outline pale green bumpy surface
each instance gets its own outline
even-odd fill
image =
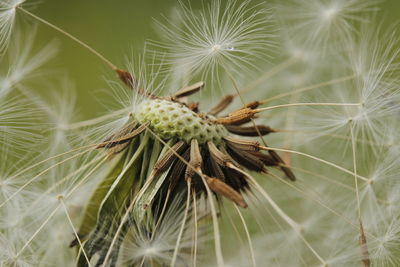
[[[218,143],[220,142],[223,136],[227,135],[227,131],[224,126],[215,124],[203,119],[197,114],[181,104],[161,99],[148,99],[139,104],[135,117],[141,124],[148,122],[150,122],[150,128],[163,139],[168,139],[174,137],[189,143],[192,139],[196,139],[200,143],[211,141]]]

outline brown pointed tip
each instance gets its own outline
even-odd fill
[[[78,245],[79,243],[79,242],[78,238],[80,239],[83,237],[82,235],[78,233],[78,237],[79,238],[75,237],[74,238],[71,242],[70,241],[69,248],[72,248]]]
[[[97,149],[104,148],[106,145],[106,143],[102,143],[98,145],[94,148]]]
[[[360,233],[359,240],[359,244],[361,249],[362,255],[362,260],[363,266],[368,267],[372,266],[371,265],[371,264],[368,247],[363,225],[361,219],[359,221],[359,229]]]
[[[204,87],[205,83],[202,81],[196,83],[195,84],[184,87],[177,91],[173,96],[175,98],[180,98],[188,96],[198,92],[199,91]]]
[[[235,96],[233,95],[227,95],[223,97],[215,106],[210,109],[208,113],[215,116],[217,115],[228,107],[230,103],[232,103],[233,100]]]
[[[221,181],[215,178],[209,177],[207,177],[206,181],[211,190],[218,194],[219,194],[227,198],[232,201],[239,206],[243,208],[247,208],[247,204],[244,200],[241,194],[228,185]]]
[[[215,119],[214,122],[219,124],[230,125],[240,125],[250,121],[251,119],[255,117],[255,113],[252,109],[248,108],[243,108],[230,113],[225,117]]]
[[[296,177],[293,172],[292,172],[290,168],[282,166],[281,169],[285,174],[287,178],[291,179],[290,180],[294,182],[295,180],[296,182]]]
[[[247,203],[243,200],[240,202],[236,202],[237,205],[243,208],[247,208],[248,207]]]
[[[120,80],[125,84],[131,88],[134,88],[135,82],[133,76],[128,72],[124,70],[118,69],[115,70]]]
[[[246,108],[255,109],[261,105],[261,102],[258,101],[254,101],[249,103],[245,105],[244,104],[244,108]]]
[[[77,238],[76,238],[72,240],[69,245],[69,248],[72,248],[76,246],[77,244],[78,246],[78,242]]]

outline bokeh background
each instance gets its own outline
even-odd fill
[[[174,8],[180,4],[177,0],[42,0],[29,6],[30,1],[26,1],[28,8],[31,12],[61,28],[83,41],[98,51],[115,64],[123,69],[127,59],[138,57],[142,52],[146,40],[159,40],[154,20],[163,20],[163,16],[169,17],[174,14]],[[76,102],[78,113],[74,120],[84,120],[103,114],[106,110],[101,100],[107,99],[110,95],[107,91],[111,90],[107,81],[115,78],[115,74],[100,60],[80,45],[45,25],[37,22],[20,13],[18,23],[25,24],[37,24],[35,44],[35,48],[39,49],[54,39],[58,40],[60,50],[57,56],[44,66],[44,75],[40,79],[48,79],[48,83],[40,83],[41,88],[36,88],[45,96],[49,98],[54,97],[52,92],[62,90],[58,79],[67,76],[74,84],[74,88],[67,88],[75,91],[77,95]],[[376,20],[382,23],[382,28],[393,27],[400,28],[398,23],[400,11],[400,0],[387,0],[379,3],[380,11]],[[194,9],[214,0],[181,0],[185,3],[189,2]],[[33,27],[20,27],[28,31],[32,31]],[[257,2],[268,2],[268,0],[253,0]],[[279,142],[271,142],[279,147]],[[352,164],[351,160],[345,164]],[[279,190],[274,194],[280,194]],[[50,101],[51,104],[57,101]],[[233,247],[236,243],[231,243]]]
[[[65,30],[93,47],[117,65],[123,67],[127,59],[140,54],[143,49],[145,40],[158,40],[154,21],[161,19],[165,16],[169,17],[174,7],[179,5],[178,0],[83,0],[42,0],[29,10]],[[97,100],[107,96],[106,92],[108,87],[106,80],[112,78],[114,74],[97,58],[79,45],[57,32],[44,25],[38,24],[36,44],[39,47],[54,39],[58,39],[60,44],[60,51],[57,57],[46,65],[48,70],[57,71],[68,74],[69,78],[75,83],[77,94],[77,105],[79,112],[78,118],[85,119],[98,115],[100,111],[104,111],[104,107]],[[378,5],[380,9],[378,21],[382,21],[384,28],[400,20],[400,0],[385,0]],[[190,2],[193,8],[199,7],[208,1],[186,0],[183,2]],[[20,18],[23,23],[34,23],[21,14]],[[42,90],[59,90],[51,87]]]

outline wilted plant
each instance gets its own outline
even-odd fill
[[[6,0],[0,4],[0,50],[12,55],[0,87],[0,145],[2,149],[0,171],[0,262],[5,266],[196,266],[204,265],[269,266],[398,266],[400,257],[398,116],[400,111],[397,34],[373,26],[376,1],[350,0],[311,1],[295,0],[277,4],[247,1],[214,1],[199,12],[186,3],[181,3],[176,20],[158,22],[163,39],[150,43],[152,57],[129,63],[129,71],[118,67],[93,48],[25,8],[25,1]],[[43,64],[55,50],[49,45],[29,59],[33,39],[20,49],[21,36],[13,33],[17,13],[43,23],[70,38],[94,54],[117,74],[120,83],[113,82],[115,98],[121,107],[100,117],[85,121],[72,122],[74,95],[68,82],[63,102],[53,104],[23,82]],[[15,160],[34,138],[40,141],[20,160]],[[50,131],[40,131],[39,120],[52,124]]]

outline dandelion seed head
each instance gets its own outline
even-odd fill
[[[23,243],[26,236],[22,235],[19,233],[8,231],[4,233],[0,233],[0,266],[15,266],[28,267],[34,264],[38,263],[38,258],[32,250],[28,249],[22,254],[20,255],[17,254],[19,249]]]
[[[330,6],[329,6],[324,10],[322,10],[321,14],[322,18],[326,20],[330,20],[337,14],[339,10],[336,6],[332,5]]]
[[[38,122],[41,116],[41,112],[33,106],[31,102],[23,98],[12,97],[8,99],[0,98],[0,103],[2,107],[0,111],[0,143],[4,149],[9,149],[7,150],[17,154],[22,151],[26,151],[30,147],[32,147],[35,142],[39,142],[41,136],[40,131],[42,125],[34,123]]]
[[[343,103],[351,103],[356,104],[351,106],[344,106],[336,108],[333,107],[309,108],[315,111],[314,116],[309,116],[307,121],[302,125],[311,125],[320,134],[330,134],[354,127],[355,135],[362,139],[377,142],[387,138],[389,129],[395,116],[399,113],[399,109],[400,89],[398,85],[398,79],[395,74],[396,66],[396,59],[398,55],[397,40],[392,38],[392,34],[380,33],[379,29],[370,29],[364,31],[359,40],[354,40],[354,45],[350,50],[348,55],[352,64],[354,72],[354,78],[341,84],[331,86],[330,90],[324,90],[323,95],[317,91],[313,97],[324,99],[328,102],[334,100]],[[382,46],[377,40],[383,41],[384,39],[387,46]],[[376,36],[382,36],[377,39]]]
[[[17,7],[25,2],[27,0],[5,0],[0,3],[0,53],[1,55],[8,46],[13,30],[15,22]]]
[[[196,139],[200,143],[204,143],[208,141],[213,141],[217,143],[220,143],[223,136],[227,135],[227,131],[223,126],[214,124],[207,120],[207,118],[202,118],[188,108],[179,104],[160,99],[143,101],[138,107],[135,116],[138,121],[143,124],[147,122],[150,123],[150,127],[160,136],[167,139],[172,137],[176,137],[189,143],[191,139]]]
[[[65,249],[76,230],[77,236],[73,242],[84,241],[83,248],[92,263],[117,266],[134,265],[188,265],[198,250],[197,264],[213,262],[214,254],[219,265],[224,261],[232,266],[248,266],[252,257],[257,263],[286,266],[358,266],[365,255],[360,254],[358,219],[364,224],[370,260],[379,266],[396,265],[399,251],[398,195],[398,128],[393,123],[400,114],[398,106],[399,94],[398,79],[395,74],[395,38],[356,39],[355,28],[367,21],[365,13],[373,10],[374,1],[348,0],[295,0],[281,5],[296,4],[281,12],[288,12],[287,28],[282,29],[282,57],[289,58],[255,81],[252,106],[250,116],[241,117],[244,103],[232,102],[238,109],[221,116],[215,108],[204,114],[186,93],[179,96],[177,90],[197,76],[218,75],[222,70],[237,89],[228,93],[242,92],[238,69],[244,77],[261,57],[267,57],[271,43],[270,16],[249,1],[215,1],[198,13],[188,5],[182,5],[178,20],[161,26],[166,41],[158,45],[167,50],[165,57],[168,64],[159,63],[156,53],[147,65],[141,60],[129,69],[133,82],[126,89],[112,81],[114,98],[103,104],[109,112],[104,116],[74,123],[74,96],[67,93],[50,97],[63,100],[49,104],[26,86],[25,77],[34,77],[47,52],[39,52],[36,59],[29,57],[30,49],[20,49],[16,61],[0,82],[0,102],[5,108],[0,110],[0,146],[8,148],[11,139],[13,149],[23,139],[15,138],[17,130],[26,135],[35,131],[26,121],[16,119],[17,107],[7,108],[12,95],[20,93],[47,115],[46,119],[53,127],[45,139],[49,144],[40,157],[30,155],[27,160],[35,168],[15,177],[0,164],[0,259],[10,263],[41,265],[74,264],[76,249]],[[296,109],[267,114],[261,96],[265,91],[275,97],[282,91],[288,104],[270,108],[290,106]],[[227,200],[233,202],[245,217],[219,212]],[[292,142],[294,136],[303,130],[304,136],[319,137],[318,142]],[[269,125],[282,125],[272,131],[267,125],[250,126],[256,112]],[[262,146],[254,137],[271,133],[270,147]],[[351,78],[332,83],[324,81],[339,74]],[[205,233],[213,223],[215,247],[209,245],[210,233]],[[214,100],[202,95],[200,105]],[[78,265],[87,263],[82,250]],[[212,80],[209,87],[213,89],[222,84]],[[225,226],[225,217],[233,229],[218,229]],[[297,101],[308,100],[302,107],[295,107]],[[0,158],[11,158],[7,153],[1,152]],[[213,206],[214,196],[219,200],[217,208]],[[310,81],[312,89],[302,90]],[[252,201],[247,195],[254,195],[258,200]],[[32,116],[25,110],[24,119]],[[312,108],[304,108],[309,104],[317,104]],[[315,80],[323,85],[312,86]],[[232,90],[231,82],[224,87]],[[233,252],[228,254],[229,245]]]
[[[173,68],[179,69],[182,75],[193,76],[197,74],[201,74],[205,77],[209,75],[216,77],[218,76],[214,73],[227,69],[233,72],[240,70],[241,71],[252,66],[252,61],[259,56],[265,57],[266,53],[272,46],[272,36],[270,27],[268,25],[269,16],[268,11],[263,9],[260,5],[251,7],[251,1],[228,1],[224,4],[220,1],[214,1],[206,8],[198,12],[194,10],[188,5],[181,4],[181,10],[176,14],[180,19],[174,22],[170,21],[166,24],[159,22],[158,24],[163,34],[165,41],[162,43],[155,43],[155,45],[167,49],[167,59]]]
[[[400,234],[400,227],[398,219],[396,215],[390,218],[376,218],[374,222],[375,224],[369,226],[368,230],[372,232],[375,238],[371,238],[369,246],[371,251],[371,258],[374,264],[381,266],[397,266],[399,263],[398,253],[400,252],[400,244],[399,240]]]
[[[278,4],[278,12],[283,24],[282,28],[289,33],[293,41],[307,46],[316,50],[322,51],[324,53],[327,51],[331,52],[338,49],[338,45],[345,46],[351,36],[355,31],[355,25],[358,23],[366,23],[364,15],[375,10],[375,7],[379,1],[345,0],[331,0],[327,1],[317,0],[295,0],[293,1]]]

